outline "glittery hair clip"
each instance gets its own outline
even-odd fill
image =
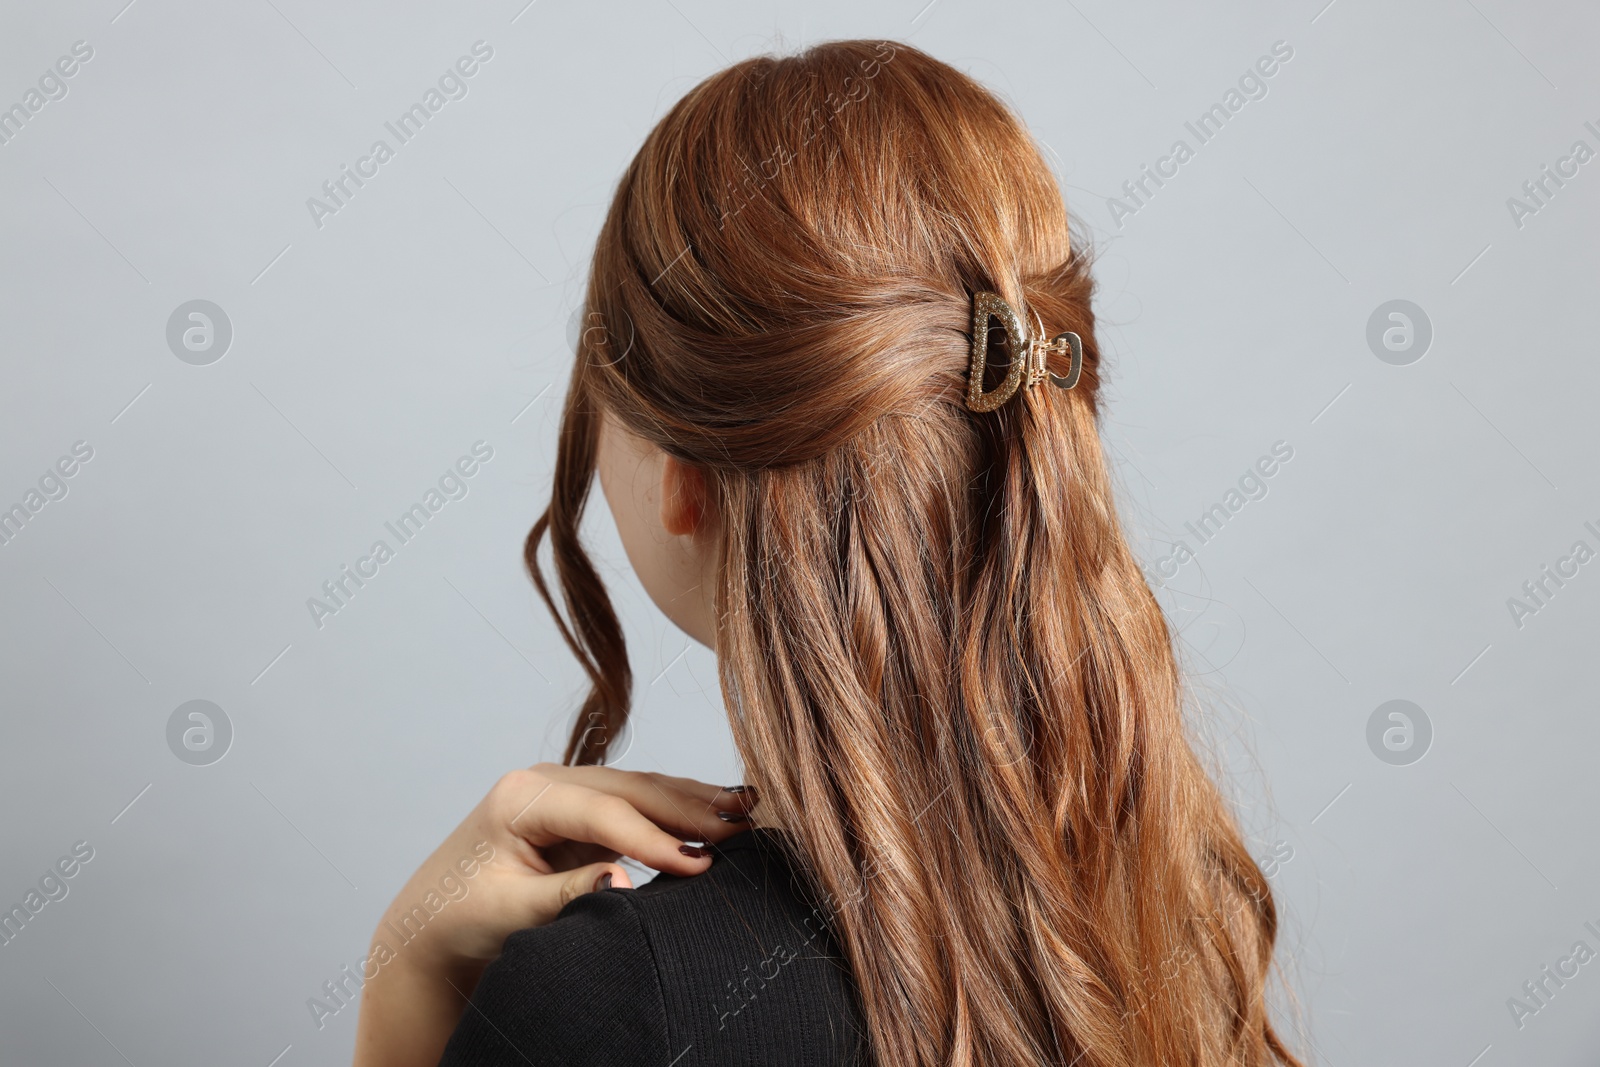
[[[991,291],[978,291],[974,296],[970,370],[966,404],[972,411],[990,412],[1010,399],[1020,388],[1033,386],[1048,377],[1053,385],[1066,389],[1074,388],[1080,378],[1082,363],[1082,343],[1077,333],[1065,332],[1044,343],[1042,323],[1036,335],[1030,337],[1024,329],[1017,313],[999,294]],[[993,390],[984,393],[983,384],[988,350],[989,320],[997,317],[1004,328],[1011,357],[1006,379]],[[1070,354],[1070,369],[1066,376],[1057,375],[1046,369],[1046,356],[1052,352]]]

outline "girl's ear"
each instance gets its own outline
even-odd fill
[[[676,536],[693,535],[700,532],[706,520],[708,499],[706,482],[700,470],[667,454],[662,465],[661,521],[663,528],[670,534]]]

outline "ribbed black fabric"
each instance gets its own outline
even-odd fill
[[[499,958],[487,968],[441,1061],[441,1067],[546,1067],[550,1065],[603,1065],[607,1067],[862,1067],[870,1062],[851,977],[826,926],[831,916],[789,864],[779,832],[752,828],[714,847],[714,861],[705,874],[686,879],[663,874],[636,890],[615,889],[580,896],[549,924],[510,935]]]

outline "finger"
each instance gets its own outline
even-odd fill
[[[551,782],[537,803],[530,806],[522,816],[509,825],[539,848],[564,840],[597,844],[621,856],[629,856],[656,870],[684,876],[702,873],[710,864],[709,854],[685,845],[681,839],[663,829],[623,797],[570,782]]]
[[[641,813],[662,828],[690,840],[719,842],[748,828],[748,813],[741,804],[719,805],[711,800],[717,794],[704,783],[673,779],[663,775],[596,766],[564,767],[553,775],[558,780],[624,798]],[[701,788],[701,794],[692,793],[676,785],[675,781],[688,781]],[[551,773],[541,768],[541,773]]]
[[[755,789],[749,785],[719,786],[689,778],[659,775],[661,779],[712,805],[718,810],[748,811],[754,807],[758,801]]]
[[[528,893],[525,905],[528,924],[532,926],[543,925],[555,919],[566,906],[583,895],[608,889],[633,889],[627,873],[620,865],[613,863],[597,863],[565,872],[533,878],[528,883]]]
[[[691,778],[660,773],[626,772],[615,768],[591,765],[578,767],[547,763],[534,766],[534,770],[559,780],[573,781],[614,792],[619,791],[606,784],[609,776],[617,775],[650,778],[671,785],[718,810],[740,811],[747,812],[759,802],[755,787],[744,784],[721,786]]]
[[[632,788],[625,796],[643,814],[676,833],[695,840],[719,842],[748,828],[749,816],[741,807],[715,803],[678,787],[658,775],[644,775],[641,782],[630,783]]]

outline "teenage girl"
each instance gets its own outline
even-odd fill
[[[400,893],[374,940],[389,950],[363,990],[356,1064],[875,1065],[882,1067],[1299,1067],[1270,1020],[1265,1000],[1277,924],[1272,895],[1223,799],[1187,742],[1171,632],[1119,525],[1098,425],[1104,368],[1094,332],[1091,273],[1049,166],[1015,114],[968,76],[903,43],[843,41],[738,63],[698,84],[655,127],[622,177],[594,253],[581,334],[563,411],[552,498],[525,544],[531,575],[592,682],[562,763],[508,773]],[[628,714],[632,676],[617,615],[577,533],[596,474],[638,579],[671,621],[716,653],[721,690],[746,783],[735,789],[602,765]],[[626,855],[663,874],[636,888],[617,859]],[[466,894],[428,908],[429,895],[452,871]],[[557,582],[553,593],[536,553],[547,538]],[[409,916],[420,933],[402,943],[391,932]]]

